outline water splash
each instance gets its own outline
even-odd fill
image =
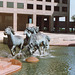
[[[50,53],[46,51],[43,53],[43,51],[41,51],[41,55],[40,56],[39,51],[36,51],[32,56],[38,57],[41,58],[54,58],[56,56],[52,56]]]

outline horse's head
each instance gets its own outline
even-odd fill
[[[37,34],[39,31],[39,27],[37,26],[35,30]]]
[[[4,35],[10,35],[12,32],[14,35],[14,29],[13,31],[12,27],[7,27],[4,32]]]
[[[25,35],[28,37],[30,37],[32,33],[27,29],[25,29],[24,34]]]

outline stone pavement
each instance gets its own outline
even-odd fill
[[[56,33],[45,33],[43,34],[47,34],[50,38],[50,45],[55,46],[55,45],[58,46],[75,46],[75,34],[68,34]],[[1,31],[0,34],[0,42],[3,42],[3,37],[7,37],[3,34],[3,31]],[[20,36],[25,37],[25,35],[23,35],[23,32],[15,32],[16,35],[22,35]],[[40,32],[42,33],[44,32]]]
[[[50,40],[50,45],[55,46],[75,46],[75,34],[68,34],[56,33],[44,33],[46,34],[50,37],[51,41]]]

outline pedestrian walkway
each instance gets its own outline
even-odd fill
[[[68,34],[56,33],[48,33],[40,32],[43,33],[49,36],[50,38],[50,45],[55,46],[55,45],[58,46],[72,46],[70,45],[75,46],[75,34]],[[8,37],[4,35],[3,31],[1,31],[0,34],[0,42],[3,42],[3,37]],[[23,35],[23,32],[15,32],[16,35],[21,35],[19,36],[25,37],[25,35]]]
[[[65,34],[53,33],[44,33],[46,34],[51,38],[50,45],[53,46],[75,46],[75,34]]]

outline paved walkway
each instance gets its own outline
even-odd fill
[[[60,34],[59,33],[44,33],[45,34],[47,34],[50,37],[51,41],[50,41],[50,45],[53,45],[54,47],[56,44],[57,46],[73,46],[74,45],[75,46],[75,34],[62,34],[62,33]],[[3,34],[3,31],[0,32],[0,42],[3,42],[3,37],[7,37]],[[23,35],[23,32],[15,32],[16,35],[21,35],[21,36],[26,37]],[[43,33],[43,32],[42,33]]]
[[[46,34],[51,38],[50,45],[55,46],[75,46],[75,34],[65,34],[53,33],[44,33]]]

